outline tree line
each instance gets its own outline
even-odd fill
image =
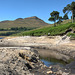
[[[10,28],[6,28],[8,29],[4,28],[6,29],[1,28],[0,31],[25,31],[34,29],[36,28],[32,28],[22,27],[14,27]]]
[[[51,17],[47,20],[52,21],[54,22],[54,26],[56,26],[55,22],[56,23],[56,21],[59,21],[57,23],[59,23],[59,24],[64,20],[70,19],[68,17],[68,13],[71,12],[72,14],[71,19],[72,17],[72,24],[75,17],[75,2],[74,1],[70,4],[69,4],[65,7],[63,9],[64,16],[62,17],[63,16],[59,16],[59,12],[58,11],[54,11],[50,13]]]

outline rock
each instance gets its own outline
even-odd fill
[[[12,75],[26,75],[24,74],[28,75],[32,75],[34,74],[30,73],[30,70],[37,69],[37,70],[41,68],[40,67],[44,66],[43,65],[40,61],[40,60],[35,57],[38,57],[39,58],[36,53],[30,50],[24,50],[23,48],[23,50],[11,48],[3,48],[1,49],[0,50],[0,61],[1,59],[0,64],[0,75],[5,75],[3,74]],[[41,66],[39,65],[42,64]]]
[[[47,74],[52,74],[54,72],[50,71],[47,71]]]
[[[51,69],[52,67],[53,66],[48,67]]]
[[[57,75],[62,75],[62,71],[60,69],[57,73]]]
[[[67,73],[63,72],[62,75],[69,75],[69,73]]]

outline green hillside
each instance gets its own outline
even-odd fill
[[[3,28],[3,29],[6,28],[19,27],[24,27],[31,28],[35,28],[44,26],[49,25],[42,20],[35,16],[32,17],[25,18],[23,19],[24,18],[19,18],[13,21],[8,21],[10,20],[5,21],[1,21],[0,24],[0,29]]]
[[[66,34],[70,36],[70,35],[74,37],[75,35],[75,22],[73,23],[69,22],[69,23],[57,25],[56,27],[52,26],[49,26],[45,27],[47,26],[33,30],[28,31],[24,32],[22,32],[14,35],[21,36],[26,36],[24,35],[28,36],[26,35],[33,36],[37,36],[48,35],[50,33],[51,36],[61,35],[65,35]],[[71,34],[71,32],[72,32],[72,33]]]

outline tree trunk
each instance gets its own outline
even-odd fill
[[[72,11],[72,24],[73,22],[73,9]]]
[[[54,27],[56,27],[56,24],[54,22]]]
[[[55,20],[54,22],[54,27],[56,27]]]

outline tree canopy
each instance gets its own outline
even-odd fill
[[[54,12],[50,13],[51,17],[47,20],[52,21],[54,22],[54,26],[56,26],[55,23],[57,19],[58,21],[59,16],[59,12],[57,11],[52,11]]]
[[[59,16],[59,19],[57,23],[61,24],[59,23],[61,23],[63,19],[62,16]]]
[[[67,14],[66,13],[63,17],[63,20],[65,20],[69,19]]]
[[[75,13],[75,2],[74,1],[70,4],[68,4],[65,8],[64,6],[63,13],[64,13],[68,14],[71,10],[72,14],[72,24],[73,22],[73,21]]]

